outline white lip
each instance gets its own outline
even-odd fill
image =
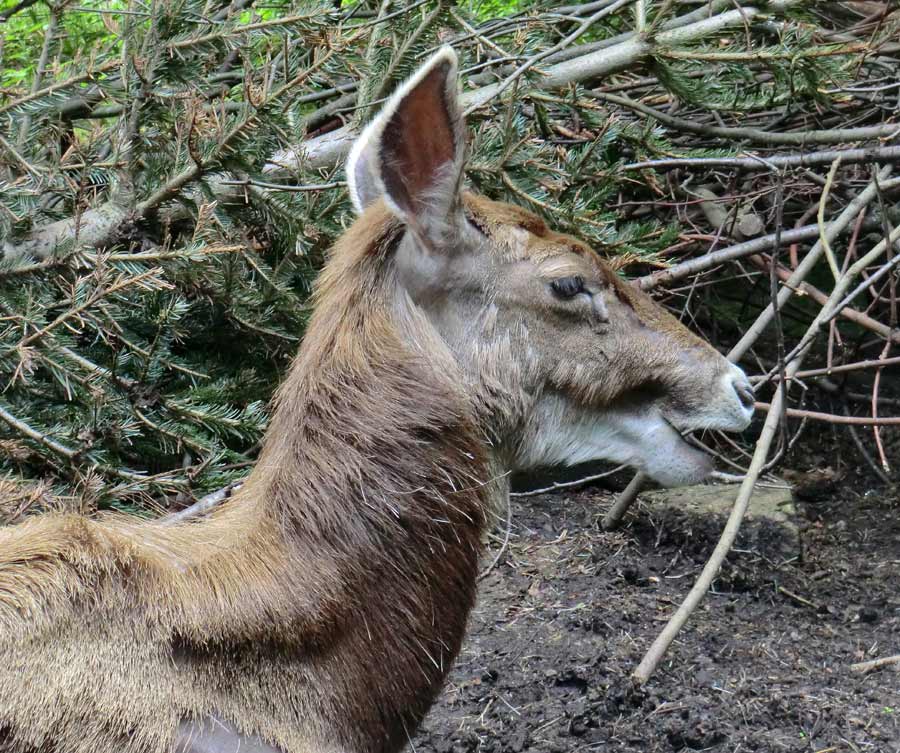
[[[603,459],[636,467],[663,486],[678,486],[698,483],[708,477],[713,468],[712,457],[688,443],[682,436],[683,429],[722,428],[721,422],[712,422],[709,415],[692,414],[689,421],[681,421],[679,417],[664,415],[658,407],[647,407],[639,411],[625,409],[596,411],[585,411],[583,407],[573,405],[559,396],[545,396],[530,418],[528,429],[515,449],[514,465],[518,470],[559,464],[572,465],[592,460]],[[736,411],[741,407],[735,394],[735,410],[727,428],[733,430],[744,427],[750,418],[746,410]]]
[[[698,483],[707,477],[714,466],[710,456],[690,445],[658,409],[651,408],[640,412],[624,411],[606,411],[596,415],[595,420],[571,433],[567,433],[571,448],[579,448],[573,453],[570,449],[565,458],[557,456],[556,462],[576,463],[599,458],[630,465],[643,471],[655,481],[664,486],[678,486]]]
[[[708,477],[713,468],[713,460],[708,454],[690,445],[682,436],[680,432],[661,415],[657,415],[652,423],[646,427],[641,440],[637,444],[640,457],[638,464],[641,469],[656,482],[666,487],[696,484]]]

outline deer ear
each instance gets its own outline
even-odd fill
[[[436,231],[445,224],[458,198],[465,150],[463,122],[457,96],[457,56],[450,47],[444,47],[423,65],[390,99],[376,118],[367,127],[352,148],[347,165],[347,178],[353,205],[359,213],[377,199],[382,197],[391,209],[413,231],[424,238],[433,238]]]

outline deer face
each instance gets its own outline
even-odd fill
[[[666,486],[702,480],[712,468],[708,458],[685,442],[681,433],[699,429],[743,430],[753,414],[753,393],[745,375],[643,293],[618,277],[606,262],[575,238],[552,231],[540,218],[520,208],[460,191],[465,139],[456,94],[456,56],[448,47],[430,59],[391,99],[354,145],[348,164],[348,181],[357,210],[382,199],[406,227],[392,260],[399,305],[420,311],[454,355],[467,389],[504,464],[515,469],[602,459],[631,464]]]

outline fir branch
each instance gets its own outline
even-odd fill
[[[870,140],[895,136],[900,128],[899,123],[888,123],[857,128],[783,132],[744,127],[724,127],[688,120],[674,116],[627,97],[595,90],[585,90],[584,95],[619,105],[649,116],[665,124],[684,131],[708,137],[714,137],[732,141],[745,139],[757,143],[767,145],[790,145],[801,146]]]
[[[63,90],[96,78],[101,74],[119,67],[120,61],[113,59],[104,62],[66,80],[49,85],[39,90],[9,102],[4,105],[0,105],[0,115],[20,108],[25,105]]]
[[[98,289],[76,306],[63,312],[52,321],[43,327],[20,340],[16,348],[21,349],[27,347],[54,330],[62,324],[73,318],[77,318],[84,312],[93,307],[104,298],[114,295],[131,286],[146,287],[152,282],[154,288],[171,289],[172,285],[160,279],[161,268],[157,267],[135,276],[119,276],[112,284]]]
[[[753,7],[727,11],[710,17],[688,14],[681,18],[690,20],[682,26],[673,26],[657,35],[653,41],[631,36],[614,45],[582,54],[544,68],[541,83],[541,90],[563,89],[574,83],[595,79],[626,68],[647,57],[660,48],[683,45],[724,31],[749,19],[764,16],[763,10]],[[331,167],[347,154],[355,137],[353,129],[343,128],[337,131],[305,141],[302,145],[273,154],[266,171],[271,172],[298,167],[302,163],[308,169]],[[489,84],[473,91],[464,91],[460,102],[467,111],[477,103],[481,105],[488,103],[497,95],[500,84]],[[780,0],[769,5],[766,10],[781,12],[798,4],[801,0]]]
[[[840,158],[843,164],[883,162],[888,163],[900,161],[900,145],[859,149],[846,149],[785,155],[724,158],[695,158],[691,157],[651,160],[623,165],[622,170],[665,169],[691,167],[734,167],[754,171],[772,171],[779,168],[812,166],[832,163],[835,159]]]
[[[77,457],[79,452],[57,441],[46,433],[35,428],[27,422],[18,418],[0,403],[0,419],[15,431],[47,448],[57,455],[71,461]]]
[[[195,47],[215,41],[228,39],[257,31],[267,31],[284,26],[296,25],[302,22],[317,25],[327,23],[321,19],[321,12],[298,14],[270,20],[236,26],[207,34],[174,41],[167,44],[167,49],[172,51]]]

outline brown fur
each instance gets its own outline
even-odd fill
[[[425,321],[395,314],[391,256],[401,228],[382,204],[376,204],[338,242],[317,286],[314,315],[298,356],[277,396],[277,407],[258,466],[239,493],[207,519],[168,527],[109,514],[94,520],[72,515],[43,515],[0,531],[0,725],[5,735],[0,750],[81,753],[164,753],[180,720],[218,715],[292,753],[337,750],[392,751],[403,745],[430,704],[459,647],[474,594],[478,553],[491,501],[504,491],[485,445],[484,395],[466,394],[456,360]],[[528,227],[527,257],[537,265],[571,249],[634,302],[640,294],[623,286],[573,239],[547,231],[539,219],[517,208],[467,195],[467,210],[495,234],[510,226]],[[682,325],[656,313],[672,334],[685,338]]]
[[[550,230],[540,219],[520,208],[457,192],[462,164],[461,126],[455,101],[455,57],[444,50],[425,66],[364,135],[349,169],[355,206],[368,209],[338,241],[316,285],[314,313],[296,360],[277,395],[275,411],[258,465],[238,494],[206,519],[169,526],[117,516],[46,515],[0,531],[0,753],[161,753],[184,752],[281,749],[287,753],[393,753],[403,746],[432,702],[460,646],[475,590],[479,551],[491,510],[505,496],[508,469],[545,462],[568,462],[608,440],[629,451],[632,424],[650,415],[654,432],[633,441],[652,460],[659,435],[680,453],[677,433],[663,419],[740,429],[748,420],[730,383],[724,359],[641,293],[626,285],[580,241]],[[550,290],[556,277],[578,274],[591,290],[563,301]],[[442,117],[432,149],[396,147]],[[391,210],[378,195],[383,165],[392,172]],[[694,474],[696,461],[685,455],[685,468],[674,467],[675,481]],[[392,126],[391,116],[407,108],[411,119]]]
[[[385,260],[399,230],[382,205],[370,210],[339,242],[317,288],[315,312],[304,344],[278,396],[276,411],[258,467],[238,495],[207,520],[166,527],[111,515],[95,520],[63,515],[42,516],[0,531],[0,725],[7,735],[1,750],[88,753],[167,751],[180,718],[217,714],[289,751],[396,750],[416,728],[457,651],[474,594],[478,552],[492,483],[482,440],[448,354],[425,352],[410,344],[389,313],[390,269]]]

